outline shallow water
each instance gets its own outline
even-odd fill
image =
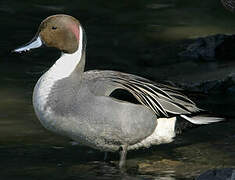
[[[111,69],[138,74],[156,80],[170,80],[176,82],[199,82],[205,80],[220,79],[231,73],[235,72],[234,63],[223,59],[216,62],[196,62],[191,60],[183,61],[176,54],[181,51],[184,42],[191,38],[220,33],[230,34],[235,32],[234,14],[226,11],[218,1],[211,0],[203,1],[196,0],[192,2],[187,0],[165,0],[109,1],[96,0],[90,1],[73,0],[68,2],[64,0],[55,1],[37,0],[8,1],[1,0],[0,5],[1,32],[0,72],[0,158],[1,162],[0,169],[1,177],[7,180],[14,179],[119,179],[168,179],[172,180],[191,179],[208,169],[235,166],[235,120],[231,119],[229,123],[220,123],[191,130],[177,137],[175,142],[168,144],[128,153],[127,173],[120,173],[116,167],[118,154],[110,154],[110,163],[103,163],[103,153],[85,147],[73,146],[70,140],[50,133],[42,128],[34,114],[31,99],[33,87],[39,77],[54,61],[59,55],[57,51],[43,48],[25,54],[15,55],[11,54],[10,50],[29,41],[34,35],[41,20],[50,15],[58,13],[66,13],[79,18],[87,33],[88,40],[87,53],[87,69]],[[200,100],[200,105],[220,114],[235,115],[234,111],[235,99],[233,94],[224,93],[219,95],[215,94]]]

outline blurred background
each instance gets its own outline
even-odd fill
[[[0,174],[5,179],[133,179],[191,179],[210,168],[235,167],[235,119],[231,119],[229,122],[200,127],[187,132],[177,137],[174,143],[154,147],[128,153],[128,170],[126,175],[120,174],[113,164],[103,163],[103,153],[86,147],[74,146],[70,140],[50,133],[41,126],[34,113],[31,100],[33,88],[37,80],[55,61],[61,55],[56,50],[44,48],[20,54],[12,54],[11,50],[31,40],[34,36],[41,21],[49,15],[61,13],[71,15],[79,19],[85,30],[88,38],[86,69],[110,69],[137,74],[155,81],[165,81],[171,84],[183,87],[189,91],[199,92],[204,94],[194,93],[192,98],[202,107],[219,114],[234,116],[235,98],[235,64],[233,56],[220,55],[213,58],[182,56],[187,49],[201,37],[206,38],[211,35],[213,40],[209,39],[209,48],[213,48],[217,41],[215,34],[225,34],[229,35],[235,33],[235,14],[225,9],[219,0],[196,0],[192,1],[184,0],[127,0],[123,1],[87,0],[20,0],[0,0],[0,20],[1,24],[0,33],[0,133]],[[118,154],[110,154],[110,158],[115,164],[118,159]],[[232,39],[229,43],[229,53],[234,52]],[[202,44],[202,48],[208,47]]]

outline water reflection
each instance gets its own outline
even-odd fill
[[[145,1],[141,0],[115,1],[89,1],[73,0],[69,1],[61,0],[57,1],[37,0],[8,1],[2,0],[0,4],[1,31],[0,56],[0,143],[1,175],[7,179],[63,179],[175,179],[191,179],[205,170],[216,167],[228,167],[235,166],[234,122],[220,124],[202,127],[188,132],[178,137],[174,143],[128,153],[128,171],[126,175],[120,174],[115,165],[103,163],[103,153],[87,148],[71,145],[68,139],[54,135],[42,128],[34,114],[31,101],[33,87],[39,77],[54,61],[60,55],[53,49],[46,49],[36,50],[23,55],[11,55],[9,51],[25,43],[33,37],[41,20],[50,15],[58,13],[67,13],[79,18],[86,30],[88,38],[87,57],[87,69],[111,69],[138,74],[156,80],[166,80],[190,82],[196,82],[200,80],[217,79],[235,71],[233,63],[220,63],[216,62],[206,63],[191,61],[183,61],[176,56],[185,40],[195,37],[219,33],[235,33],[235,27],[234,14],[227,12],[221,5],[219,1],[209,0],[204,2],[183,0],[151,0]],[[206,99],[199,99],[202,106],[221,113],[234,115],[234,99],[229,95],[224,94],[211,96]],[[116,164],[117,156],[113,153],[111,158]]]

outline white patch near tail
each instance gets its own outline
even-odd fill
[[[218,122],[225,120],[224,118],[216,117],[207,117],[198,115],[198,116],[189,117],[185,115],[180,115],[181,117],[189,121],[194,124],[208,124]]]
[[[176,136],[175,131],[176,117],[171,117],[173,118],[161,118],[157,119],[157,121],[158,123],[156,128],[152,134],[145,139],[143,140],[139,143],[137,143],[128,147],[128,150],[138,149],[142,147],[146,147],[145,148],[152,146],[150,145],[157,145],[161,144],[168,143],[172,142],[174,137]]]

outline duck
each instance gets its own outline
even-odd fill
[[[232,12],[234,12],[235,8],[235,1],[233,0],[221,0],[222,5],[228,10]]]
[[[40,77],[35,86],[33,92],[33,106],[37,117],[43,126],[48,130],[57,134],[68,137],[75,141],[80,145],[87,146],[105,152],[120,152],[119,168],[125,168],[127,152],[133,150],[171,142],[175,140],[177,122],[184,120],[192,124],[200,125],[222,121],[225,119],[220,117],[206,115],[207,111],[197,107],[195,103],[183,93],[184,91],[180,88],[152,81],[146,78],[131,74],[117,71],[107,70],[94,70],[84,71],[86,57],[86,35],[84,29],[78,20],[70,15],[62,14],[56,14],[48,17],[42,21],[34,38],[27,44],[13,50],[15,52],[22,52],[41,47],[42,45],[55,48],[61,51],[61,55],[49,69]],[[139,103],[134,103],[111,96],[116,90],[122,90],[132,95]]]

